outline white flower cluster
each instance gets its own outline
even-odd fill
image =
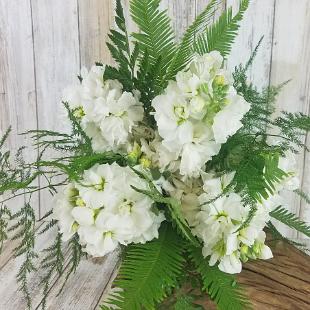
[[[63,97],[63,101],[67,103],[74,114],[81,122],[82,127],[86,133],[92,140],[92,146],[95,152],[110,151],[108,150],[118,151],[122,149],[126,150],[131,137],[132,129],[143,119],[144,113],[142,103],[139,102],[139,94],[134,95],[128,92],[123,92],[121,83],[115,80],[110,80],[104,81],[103,77],[105,66],[93,66],[89,72],[84,68],[81,73],[82,80],[80,84],[68,87],[64,92]]]
[[[80,122],[87,135],[91,138],[94,151],[98,152],[107,151],[128,152],[127,157],[131,164],[140,164],[137,169],[143,169],[152,178],[149,168],[162,172],[154,183],[158,189],[170,194],[181,202],[183,213],[193,232],[203,243],[203,256],[209,259],[210,266],[218,263],[221,270],[228,273],[239,273],[242,268],[242,263],[250,259],[267,259],[272,257],[271,250],[265,244],[266,235],[263,230],[270,218],[269,212],[283,203],[282,193],[287,189],[294,190],[300,185],[295,170],[294,154],[288,152],[279,162],[279,168],[287,173],[287,177],[278,185],[274,194],[266,200],[257,204],[257,210],[247,225],[243,224],[249,220],[250,207],[245,204],[241,195],[230,190],[223,194],[224,190],[234,179],[235,172],[220,176],[212,172],[205,173],[205,164],[215,155],[219,153],[222,144],[242,127],[242,118],[249,111],[250,105],[234,90],[232,74],[223,69],[223,58],[217,51],[202,56],[196,55],[186,69],[178,73],[175,81],[170,81],[167,88],[162,95],[155,97],[152,103],[157,130],[140,125],[144,116],[143,107],[136,95],[123,91],[119,81],[103,80],[104,66],[95,66],[89,72],[82,70],[81,83],[66,90],[63,98]],[[153,211],[153,201],[130,186],[146,190],[147,183],[136,175],[130,168],[114,164],[97,165],[84,172],[83,178],[77,183],[68,185],[58,197],[54,210],[54,216],[58,221],[63,238],[67,240],[77,233],[86,252],[94,256],[103,256],[116,248],[119,244],[144,243],[158,237],[158,229],[165,218],[162,213]],[[170,175],[169,181],[163,177],[168,171]]]
[[[272,257],[272,253],[269,247],[265,243],[266,234],[263,230],[270,219],[269,213],[277,207],[285,205],[284,192],[294,190],[299,187],[299,180],[296,174],[296,161],[293,153],[288,152],[285,157],[281,157],[279,163],[279,168],[283,170],[288,176],[281,181],[277,186],[275,193],[261,203],[257,203],[257,210],[254,216],[246,226],[242,226],[249,217],[250,208],[244,204],[242,198],[239,194],[229,191],[223,196],[223,192],[232,181],[235,174],[234,172],[218,177],[210,173],[202,173],[200,178],[183,181],[178,180],[174,180],[174,189],[169,193],[181,201],[183,214],[192,228],[193,234],[203,241],[203,255],[209,258],[209,264],[213,266],[217,263],[220,270],[227,273],[240,273],[242,268],[242,262],[246,262],[249,259],[268,259]]]
[[[78,183],[68,185],[60,195],[58,195],[54,209],[54,217],[58,220],[60,231],[63,235],[63,240],[68,240],[77,232],[86,252],[94,256],[103,256],[112,251],[120,244],[127,245],[131,243],[144,243],[158,237],[158,230],[161,223],[165,218],[162,213],[155,214],[152,210],[153,201],[146,196],[135,191],[131,186],[134,186],[141,189],[146,189],[146,183],[140,178],[128,167],[121,167],[117,164],[105,165],[95,165],[90,170],[85,171],[83,179]]]
[[[222,69],[223,59],[219,52],[215,51],[202,56],[196,55],[187,69],[178,73],[175,81],[170,81],[165,93],[155,98],[153,104],[159,134],[162,139],[162,146],[166,151],[164,163],[175,167],[175,162],[178,162],[180,174],[187,177],[198,177],[206,162],[219,152],[221,145],[227,141],[228,137],[236,133],[242,126],[241,120],[246,112],[250,110],[250,105],[242,97],[238,95],[232,84],[233,79],[231,73]]]

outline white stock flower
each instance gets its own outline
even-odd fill
[[[250,109],[250,104],[245,101],[242,97],[236,94],[231,94],[227,99],[225,107],[215,115],[214,120],[212,127],[213,132],[216,143],[222,144],[226,142],[228,138],[236,133],[243,125],[241,121],[243,117]]]
[[[59,230],[62,235],[62,239],[65,241],[69,240],[75,233],[78,225],[75,225],[75,220],[72,215],[72,211],[75,206],[75,197],[77,192],[73,185],[69,184],[63,188],[63,191],[59,192],[55,198],[54,202],[53,213],[53,218],[58,221]]]
[[[158,230],[161,224],[165,219],[164,214],[153,209],[153,201],[148,197],[134,190],[132,186],[141,189],[147,189],[147,183],[139,177],[128,167],[122,167],[115,163],[110,165],[106,164],[101,165],[97,164],[88,170],[84,172],[83,178],[78,183],[69,185],[56,201],[54,212],[54,216],[59,222],[60,232],[63,233],[63,237],[66,241],[77,232],[79,234],[81,243],[85,251],[91,255],[96,256],[103,256],[112,251],[120,244],[126,245],[132,243],[144,243],[158,237]]]
[[[229,137],[237,132],[242,126],[241,121],[245,113],[249,112],[250,106],[241,96],[237,95],[236,91],[233,86],[233,81],[231,73],[222,69],[223,58],[217,51],[212,53],[203,55],[195,55],[191,63],[185,70],[178,73],[176,77],[176,81],[170,81],[164,93],[154,98],[152,105],[155,111],[154,115],[157,125],[159,134],[162,139],[161,143],[172,155],[166,158],[167,161],[180,161],[180,173],[186,177],[198,177],[205,165],[214,155],[218,154],[222,144],[226,142]]]
[[[105,66],[93,66],[89,72],[83,67],[81,74],[82,81],[80,85],[72,86],[65,89],[63,96],[63,101],[68,103],[70,108],[75,116],[81,121],[81,125],[87,135],[91,138],[94,151],[99,152],[112,150],[117,151],[125,149],[130,139],[133,127],[137,126],[138,122],[143,121],[144,113],[142,103],[139,102],[139,97],[136,92],[134,94],[127,92],[123,92],[121,83],[113,79],[105,81],[103,77]]]
[[[249,258],[254,259],[268,259],[272,255],[269,248],[264,243],[265,239],[262,237],[264,234],[263,230],[270,219],[269,213],[270,209],[267,207],[268,201],[258,205],[254,215],[246,225],[242,226],[249,217],[250,207],[245,205],[240,195],[233,193],[228,193],[224,196],[220,196],[225,188],[230,184],[234,177],[234,171],[220,177],[216,177],[211,173],[206,173],[202,174],[203,188],[203,192],[198,198],[198,202],[193,199],[192,204],[200,206],[201,211],[196,212],[196,218],[191,220],[192,232],[203,241],[203,247],[202,252],[204,257],[209,258],[209,263],[211,266],[217,263],[220,270],[227,273],[237,273],[241,272],[242,266],[242,262],[246,262]]]

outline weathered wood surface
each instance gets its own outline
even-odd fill
[[[280,242],[273,247],[274,259],[263,261],[256,261],[245,264],[242,272],[238,277],[238,282],[246,287],[247,293],[252,302],[254,310],[303,310],[310,309],[310,257],[289,245]],[[213,303],[210,301],[203,303],[206,309],[216,309]]]
[[[100,260],[97,259],[83,260],[79,266],[74,276],[70,278],[61,294],[57,296],[63,284],[66,272],[68,268],[67,260],[65,259],[65,267],[63,276],[59,279],[58,275],[54,274],[51,280],[51,286],[46,306],[47,309],[68,310],[80,310],[97,309],[103,294],[108,286],[118,262],[118,253],[115,252]],[[21,258],[15,259],[12,255],[12,250],[17,245],[17,242],[12,243],[6,243],[0,258],[0,310],[22,310],[26,309],[26,303],[19,289],[16,279],[16,275],[22,262]],[[42,301],[42,287],[40,283],[44,275],[43,271],[32,274],[29,278],[29,289],[32,300],[32,309],[41,309]],[[41,251],[49,246],[53,241],[56,231],[51,229],[48,233],[38,236],[36,247],[36,251]]]
[[[292,247],[279,242],[273,248],[274,258],[267,261],[257,261],[245,264],[242,272],[238,277],[238,281],[245,286],[249,297],[253,303],[254,310],[271,310],[275,309],[288,310],[303,310],[310,309],[310,283],[309,279],[310,269],[310,257]],[[47,301],[47,310],[88,310],[97,309],[109,290],[111,282],[117,269],[118,253],[113,253],[102,259],[83,260],[76,272],[69,280],[61,294],[57,296],[64,279],[54,275],[49,297]],[[15,276],[22,260],[13,260],[11,251],[12,245],[8,244],[5,248],[0,260],[0,277],[1,281],[0,290],[0,309],[11,310],[24,310],[26,306],[15,280]],[[29,279],[31,284],[30,290],[33,301],[33,309],[40,309],[41,305],[42,295],[39,285],[43,273],[36,273]],[[49,244],[56,231],[39,237],[37,244],[37,250],[46,248]],[[206,309],[215,309],[214,304],[206,298],[202,303]]]

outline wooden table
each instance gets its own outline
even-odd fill
[[[247,287],[247,291],[254,305],[254,309],[261,310],[285,309],[290,310],[310,310],[310,257],[290,246],[278,242],[273,250],[275,258],[267,261],[258,261],[245,264],[243,271],[238,280]],[[115,252],[103,259],[84,260],[80,265],[76,273],[68,282],[63,292],[58,297],[56,296],[64,279],[55,277],[52,280],[52,285],[47,304],[47,309],[68,310],[88,310],[97,309],[108,288],[112,278],[116,271],[118,257]],[[16,244],[11,242],[4,245],[4,251],[0,257],[0,310],[22,310],[27,308],[15,280],[15,276],[21,261],[12,259],[12,250]],[[30,277],[31,293],[33,297],[33,309],[39,309],[42,298],[38,285],[42,275],[38,274]],[[37,248],[44,248],[50,243],[51,233],[38,237]],[[205,301],[205,309],[216,309],[211,301]]]

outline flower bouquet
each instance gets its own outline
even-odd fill
[[[140,32],[128,34],[121,1],[116,0],[116,29],[110,32],[108,46],[117,66],[98,63],[89,70],[83,69],[76,84],[65,89],[62,100],[73,130],[69,133],[43,130],[29,131],[39,154],[34,163],[25,163],[22,159],[23,148],[17,152],[15,163],[9,151],[3,151],[8,132],[0,142],[0,192],[3,196],[0,214],[0,244],[11,234],[13,239],[22,239],[14,254],[25,257],[17,278],[31,308],[31,301],[27,285],[29,274],[35,271],[34,261],[39,260],[45,273],[42,283],[46,301],[52,276],[56,273],[63,275],[65,252],[69,253],[67,278],[73,273],[84,256],[102,257],[118,249],[122,252],[119,271],[111,292],[101,307],[105,309],[202,309],[195,301],[207,293],[220,309],[246,309],[251,307],[243,288],[237,284],[233,275],[242,272],[242,264],[250,260],[272,258],[272,251],[266,243],[266,230],[270,233],[271,239],[280,239],[298,246],[302,245],[287,239],[275,227],[274,220],[279,221],[310,237],[310,227],[288,211],[282,194],[287,191],[293,191],[309,202],[307,194],[300,191],[295,164],[295,154],[304,147],[304,135],[310,128],[310,118],[300,113],[283,113],[277,117],[273,116],[276,97],[284,84],[258,91],[247,79],[247,72],[255,57],[259,44],[245,64],[237,66],[233,73],[226,69],[226,60],[249,1],[241,0],[238,12],[234,16],[230,7],[213,23],[215,13],[221,1],[213,0],[186,31],[180,42],[176,42],[166,12],[159,9],[160,0],[130,0],[131,15]],[[54,195],[53,209],[39,220],[44,222],[40,234],[57,225],[59,230],[55,240],[43,251],[42,258],[35,252],[36,224],[37,220],[30,200],[34,192],[47,189]],[[26,204],[13,214],[5,203],[20,195],[25,195]],[[185,283],[190,283],[192,288],[185,294],[177,294]],[[34,182],[38,177],[47,180],[47,186],[39,187]],[[47,150],[53,150],[53,158]]]

